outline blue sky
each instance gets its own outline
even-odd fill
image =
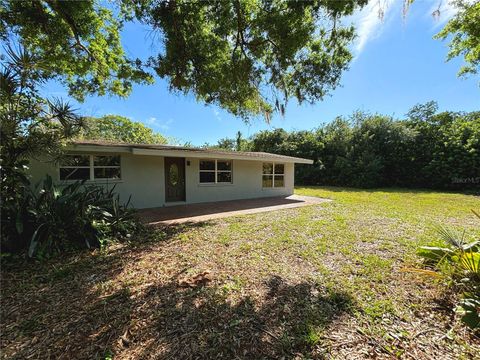
[[[441,110],[468,111],[480,109],[480,96],[479,77],[460,78],[456,76],[463,59],[455,59],[446,63],[447,42],[431,39],[455,12],[446,0],[416,0],[411,8],[406,19],[402,19],[401,0],[381,0],[386,11],[382,22],[379,18],[375,1],[346,21],[356,24],[359,36],[352,47],[355,58],[348,71],[343,74],[340,87],[322,101],[314,105],[304,104],[300,106],[291,101],[288,106],[285,117],[275,116],[269,125],[262,119],[254,120],[248,124],[215,106],[206,106],[197,102],[192,94],[187,96],[169,93],[166,82],[157,78],[155,84],[150,86],[135,86],[131,95],[126,99],[111,97],[90,97],[82,104],[75,103],[81,114],[91,116],[100,116],[106,114],[119,114],[144,123],[164,135],[197,145],[212,143],[223,137],[233,137],[239,129],[247,137],[260,130],[278,128],[290,130],[312,129],[341,115],[348,115],[357,109],[401,117],[415,104],[434,100],[438,102]],[[144,58],[156,49],[149,29],[138,24],[128,24],[123,33],[123,43],[128,55]],[[47,95],[66,96],[66,90],[59,85],[50,83],[44,90]],[[431,15],[441,2],[441,17],[435,21]]]

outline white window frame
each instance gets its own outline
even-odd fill
[[[233,184],[233,160],[225,159],[200,159],[198,165],[199,163],[199,176],[198,180],[200,185],[226,185]],[[214,173],[214,182],[201,182],[200,179],[200,173],[203,173],[201,172],[208,173]],[[202,161],[211,162],[213,161],[215,164],[215,168],[212,170],[204,170],[200,169],[200,164]],[[231,181],[229,182],[218,182],[218,173],[230,173],[231,175]],[[230,162],[231,166],[231,170],[219,170],[218,168],[218,164],[219,160],[221,162]]]
[[[281,162],[263,162],[262,165],[262,189],[279,188],[285,188],[285,174],[286,164]],[[272,176],[272,185],[271,187],[267,187],[263,186],[263,176]],[[281,176],[283,176],[283,185],[281,186],[275,186],[275,177],[276,175]],[[264,164],[272,164],[272,174],[264,173],[263,167],[264,169]],[[284,169],[283,173],[280,173],[276,174],[275,171],[275,165],[283,165]]]
[[[68,165],[64,166],[58,163],[58,177],[59,181],[72,182],[81,181],[83,180],[69,179],[61,179],[60,174],[60,169],[64,168],[71,169],[81,169],[79,168],[89,169],[89,178],[85,181],[118,181],[122,180],[122,168],[121,164],[122,162],[122,158],[120,154],[107,154],[109,155],[103,154],[67,154],[67,156],[89,156],[89,165],[75,166]],[[97,168],[118,168],[120,171],[120,178],[95,178],[93,170]],[[120,156],[120,165],[94,166],[94,157],[98,156]]]

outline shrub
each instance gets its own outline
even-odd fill
[[[114,192],[114,187],[109,190],[97,185],[87,185],[83,182],[77,182],[63,186],[54,184],[51,177],[48,175],[41,186],[37,186],[26,194],[23,204],[23,208],[19,208],[16,224],[16,232],[9,234],[10,243],[15,242],[28,246],[28,256],[33,257],[42,257],[74,248],[84,247],[88,248],[104,246],[110,239],[126,237],[139,226],[132,210],[127,205],[122,205],[119,200],[119,196]]]
[[[260,132],[252,136],[247,145],[244,140],[244,147],[256,151],[263,151],[311,159],[315,164],[306,166],[296,165],[295,177],[297,185],[322,185],[349,186],[366,188],[392,186],[435,188],[446,188],[458,190],[479,188],[480,180],[480,112],[476,111],[468,113],[456,112],[438,112],[438,106],[434,101],[412,108],[405,119],[399,120],[386,115],[357,112],[348,117],[338,117],[329,123],[311,131],[296,131],[288,132],[282,129]],[[222,143],[234,144],[234,139],[223,139]]]
[[[471,328],[478,330],[480,329],[480,240],[475,240],[468,243],[463,234],[444,228],[440,228],[439,232],[443,241],[446,246],[442,247],[425,246],[420,248],[419,253],[424,259],[427,266],[433,267],[433,271],[425,270],[420,272],[439,277],[444,280],[451,288],[460,293],[460,298],[456,307],[456,312],[460,314],[462,321]],[[480,218],[478,214],[474,212],[476,216]]]

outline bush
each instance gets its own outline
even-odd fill
[[[108,191],[103,186],[87,185],[83,182],[77,182],[63,186],[54,184],[51,177],[47,176],[42,185],[28,191],[23,202],[23,207],[17,209],[18,213],[15,229],[4,239],[7,250],[25,250],[28,246],[28,257],[43,257],[73,248],[83,248],[101,247],[111,240],[129,236],[138,226],[133,210],[119,202],[119,197],[114,191],[114,187]]]
[[[270,131],[262,131],[254,135],[245,147],[253,150],[306,158],[314,160],[314,165],[300,165],[295,167],[296,185],[326,185],[359,187],[364,188],[393,186],[431,188],[444,188],[457,190],[478,189],[480,184],[480,112],[461,113],[453,112],[437,113],[438,107],[435,102],[414,106],[405,119],[399,120],[384,115],[356,112],[347,118],[339,117],[329,123],[311,131],[299,131],[287,132],[281,128]]]
[[[468,243],[463,235],[445,228],[441,228],[439,232],[445,245],[441,247],[435,246],[420,247],[419,253],[424,259],[426,265],[431,267],[435,270],[421,270],[419,272],[437,277],[447,282],[445,283],[461,295],[455,309],[461,317],[461,320],[472,329],[476,330],[480,330],[480,240],[474,240]],[[479,214],[475,213],[476,216],[480,218]]]

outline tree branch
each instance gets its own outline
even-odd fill
[[[75,39],[75,43],[71,47],[77,47],[83,50],[89,55],[90,59],[95,61],[97,60],[93,54],[89,50],[86,46],[82,44],[77,26],[73,18],[59,6],[57,1],[53,0],[46,0],[47,4],[61,16],[65,22],[70,28],[72,32]]]

